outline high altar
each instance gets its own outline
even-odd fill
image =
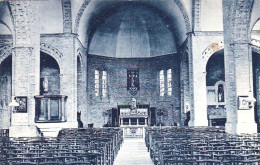
[[[132,100],[132,104],[130,105],[118,105],[118,108],[120,112],[119,118],[119,122],[120,126],[123,130],[124,137],[143,137],[144,139],[145,133],[145,126],[146,128],[149,124],[149,106],[148,104],[138,105],[136,104],[136,100],[134,97]]]

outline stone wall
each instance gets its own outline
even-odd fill
[[[177,112],[176,112],[180,105],[179,95],[180,95],[179,89],[180,84],[179,83],[180,79],[179,74],[179,59],[177,54],[150,58],[141,58],[121,59],[91,55],[88,55],[88,76],[87,80],[88,84],[88,100],[89,118],[88,123],[93,123],[98,127],[103,125],[104,123],[102,115],[103,111],[113,108],[117,108],[117,104],[127,104],[131,102],[132,97],[136,97],[138,104],[150,104],[151,107],[161,108],[166,110],[164,123],[168,125],[173,124],[173,119],[177,124],[179,116]],[[100,97],[95,97],[94,88],[94,73],[95,69],[102,70],[106,70],[108,74],[108,96],[104,98]],[[161,69],[166,70],[171,68],[173,73],[172,75],[173,95],[171,96],[159,97],[159,79],[158,74]],[[137,95],[133,96],[127,91],[127,70],[132,68],[139,68],[139,74],[140,90]],[[83,121],[84,124],[87,124],[86,121]]]

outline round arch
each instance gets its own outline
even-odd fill
[[[206,72],[206,68],[208,61],[213,54],[219,51],[224,49],[224,47],[223,42],[221,42],[219,43],[215,42],[211,44],[203,51],[202,55],[203,63],[203,68],[204,72]]]
[[[250,33],[249,38],[250,36],[250,41],[252,49],[255,51],[259,52],[260,50],[260,38],[258,34],[254,34],[254,27],[255,29],[256,25],[260,25],[260,16],[254,23],[250,30],[251,30]],[[258,29],[260,28],[256,29],[256,31],[260,30]]]
[[[40,58],[40,95],[43,95],[44,93],[47,95],[59,95],[61,91],[60,92],[61,87],[60,74],[60,67],[56,59],[52,56],[47,53],[45,53],[41,51]],[[47,83],[47,87],[43,85],[46,81]]]
[[[49,55],[54,58],[57,62],[60,68],[61,71],[62,69],[62,65],[60,64],[62,64],[61,60],[63,56],[63,54],[55,48],[49,45],[42,43],[40,45],[40,51]]]
[[[258,21],[260,21],[260,16],[253,24],[250,30],[250,35],[251,33],[250,37],[251,37],[253,30]]]
[[[5,46],[4,46],[0,48],[0,65],[8,56],[12,55],[12,45],[10,44]]]
[[[77,53],[78,51],[77,56],[77,61],[79,58],[80,68],[83,72],[83,61],[82,63],[83,59],[82,55],[79,51],[78,49]]]
[[[225,81],[225,74],[224,51],[222,48],[221,50],[217,51],[211,55],[207,62],[206,67],[206,86],[213,86],[219,81]]]

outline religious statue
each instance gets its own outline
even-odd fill
[[[132,74],[131,79],[131,87],[135,87],[135,81],[134,83],[135,77],[134,79],[135,75],[133,74]]]
[[[135,98],[132,98],[131,111],[132,112],[136,112],[137,110],[137,104],[136,106],[137,102]]]
[[[48,81],[47,77],[44,77],[43,82],[43,88],[44,92],[48,92]]]
[[[221,83],[218,87],[218,102],[224,102],[224,91],[223,86]]]

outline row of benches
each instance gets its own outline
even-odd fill
[[[122,130],[114,128],[107,128],[99,129],[89,128],[87,129],[64,129],[60,131],[57,138],[16,138],[0,137],[0,144],[2,144],[0,147],[0,164],[75,164],[98,165],[112,165],[115,157],[117,154],[123,141],[123,134]]]
[[[259,134],[255,134],[251,135],[247,134],[241,135],[234,135],[226,134],[223,128],[205,127],[184,127],[182,128],[174,127],[161,128],[163,129],[155,128],[146,128],[146,144],[150,153],[151,157],[155,164],[163,165],[184,164],[253,164],[260,164],[260,138]]]

